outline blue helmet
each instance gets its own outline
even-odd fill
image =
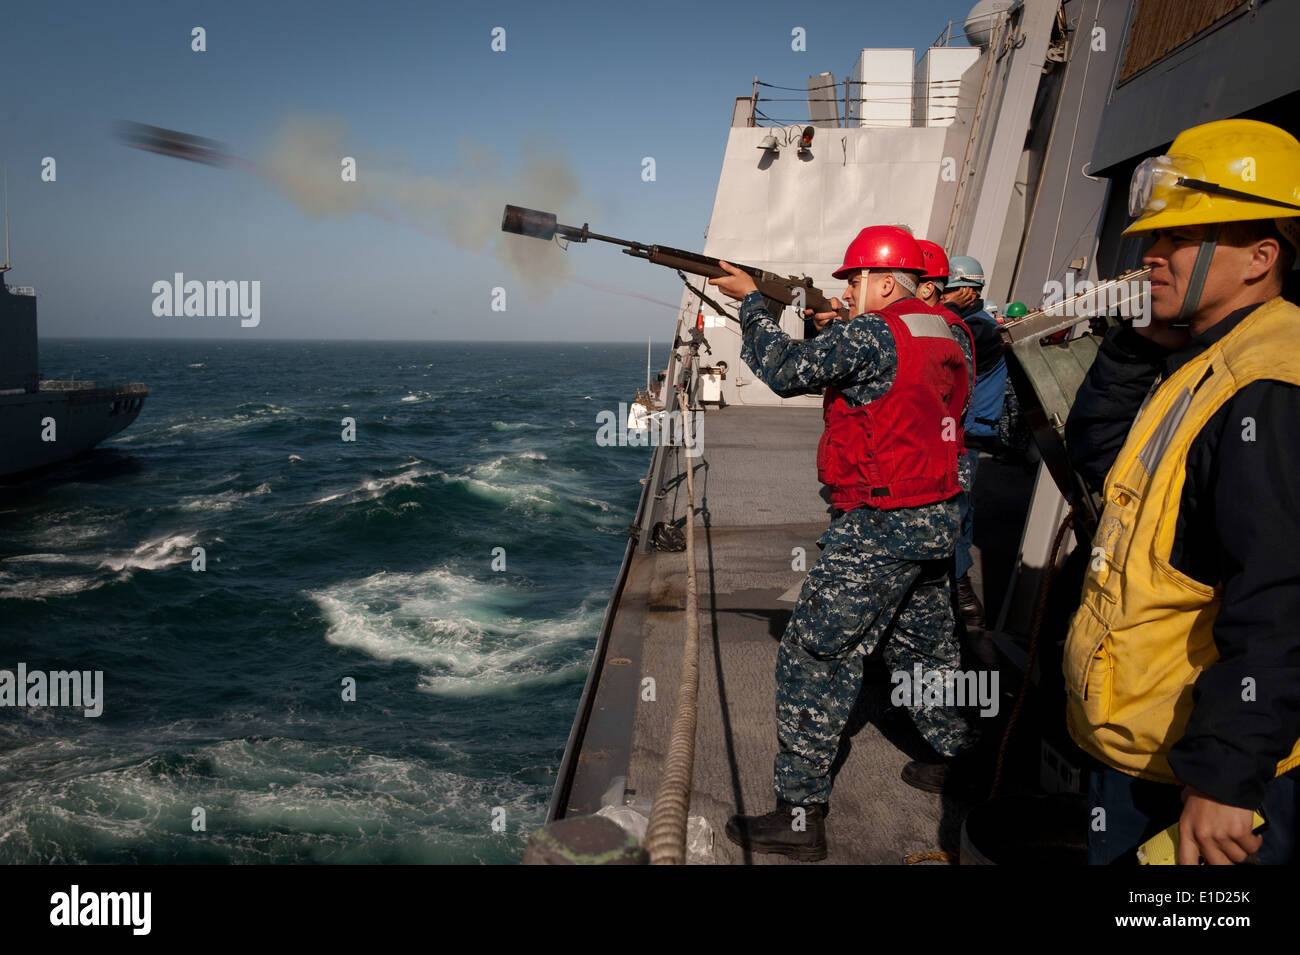
[[[985,284],[985,277],[983,268],[979,261],[972,257],[963,255],[951,257],[949,264],[949,280],[946,288],[970,287],[982,290]]]

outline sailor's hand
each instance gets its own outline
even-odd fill
[[[845,307],[838,298],[833,297],[830,303],[833,310],[828,312],[814,313],[812,309],[805,309],[805,315],[811,318],[817,330],[820,331],[831,321],[840,317],[839,310]]]
[[[943,301],[947,304],[959,309],[968,307],[974,303],[978,297],[976,290],[968,286],[962,286],[952,289],[949,293],[943,297]]]
[[[757,291],[757,287],[752,277],[743,271],[732,266],[728,263],[720,260],[719,264],[729,275],[709,279],[707,284],[715,286],[726,295],[733,299],[742,299],[750,292]]]
[[[1184,808],[1179,821],[1179,842],[1176,861],[1181,865],[1196,865],[1201,857],[1210,865],[1225,865],[1245,862],[1249,855],[1259,850],[1263,838],[1252,833],[1253,815],[1251,810],[1222,804],[1190,787],[1186,787],[1182,794]]]

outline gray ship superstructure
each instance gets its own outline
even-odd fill
[[[9,266],[0,266],[0,477],[42,468],[82,454],[130,425],[138,415],[150,390],[142,383],[99,383],[91,381],[43,379],[39,373],[36,294],[34,288],[8,285],[3,277]]]

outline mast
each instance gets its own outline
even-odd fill
[[[0,275],[9,270],[10,266],[9,229],[7,211],[7,163],[4,168],[3,181],[4,205],[5,241],[5,257],[3,265],[0,265]]]
[[[651,385],[651,339],[648,335],[647,344],[647,361],[646,384],[646,388],[647,394],[650,393]]]

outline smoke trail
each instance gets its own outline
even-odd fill
[[[500,211],[507,202],[560,210],[568,209],[579,192],[576,175],[565,158],[548,154],[535,144],[524,143],[525,164],[513,174],[502,174],[497,156],[487,148],[465,141],[460,146],[460,164],[449,176],[439,177],[409,171],[405,157],[365,153],[347,148],[345,124],[334,118],[292,117],[283,123],[263,161],[256,162],[232,154],[220,143],[175,130],[126,121],[118,123],[117,136],[124,145],[186,160],[237,169],[257,176],[284,190],[295,203],[312,217],[335,216],[346,218],[361,212],[436,238],[448,237],[460,247],[478,251],[488,246],[502,263],[536,285],[542,295],[568,279],[594,290],[630,297],[675,309],[676,305],[618,286],[571,277],[569,260],[555,244],[499,231]],[[356,181],[344,181],[342,159],[349,155],[356,164]]]
[[[555,245],[499,232],[501,209],[508,202],[562,210],[572,206],[579,192],[576,174],[565,158],[547,153],[536,144],[525,143],[523,162],[518,170],[504,172],[494,151],[468,141],[460,144],[458,165],[447,175],[437,176],[413,171],[403,157],[373,153],[348,146],[345,124],[336,119],[297,116],[284,121],[261,164],[268,174],[308,215],[348,217],[362,211],[424,231],[445,236],[459,247],[477,251],[488,249],[520,276],[549,290],[569,278],[569,260]],[[344,182],[340,173],[344,155],[356,159],[356,182]]]

